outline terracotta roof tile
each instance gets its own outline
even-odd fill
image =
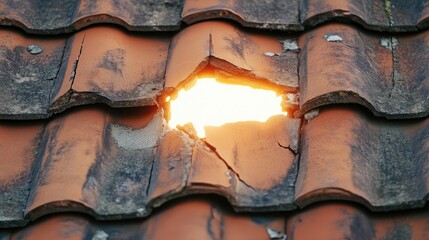
[[[224,22],[215,22],[211,21],[193,25],[177,34],[173,40],[167,67],[166,76],[166,87],[176,87],[180,83],[188,79],[192,79],[200,70],[209,65],[227,72],[233,76],[243,76],[250,77],[256,80],[261,80],[288,89],[292,89],[296,88],[298,84],[297,70],[297,53],[283,48],[282,41],[295,41],[292,39],[280,38],[280,35],[266,35],[250,33],[240,29]],[[275,56],[267,56],[267,53],[271,53]],[[188,42],[193,42],[192,46]]]
[[[51,1],[39,0],[22,3],[4,0],[0,2],[0,23],[3,25],[10,25],[19,27],[30,33],[54,34],[74,31],[95,23],[113,23],[121,25],[131,30],[148,31],[157,31],[161,30],[166,31],[176,30],[179,28],[180,14],[182,7],[180,0],[167,0],[163,1],[153,0],[135,1],[137,0],[116,1],[118,0],[106,1],[78,0],[71,1],[67,0]]]
[[[25,118],[31,116],[31,118],[36,118],[45,116],[47,112],[50,99],[50,91],[55,82],[62,56],[65,40],[60,38],[44,38],[26,35],[13,30],[0,30],[0,70],[0,78],[3,87],[0,88],[0,93],[2,104],[0,104],[0,115],[4,118]],[[34,48],[40,48],[42,52],[38,49],[31,50]]]
[[[0,117],[4,119],[24,119],[45,118],[72,106],[103,102],[114,107],[125,107],[155,105],[160,94],[190,81],[210,69],[215,76],[252,85],[268,85],[282,92],[297,91],[300,78],[301,111],[305,112],[324,105],[342,103],[358,103],[370,109],[377,115],[392,118],[408,118],[428,116],[429,110],[426,96],[429,90],[426,86],[428,71],[426,66],[414,62],[424,62],[428,50],[427,32],[409,35],[397,35],[369,33],[344,24],[329,24],[300,35],[297,43],[294,37],[283,37],[278,34],[256,34],[223,22],[206,22],[193,25],[174,36],[159,35],[133,34],[112,27],[99,27],[83,30],[68,38],[55,38],[51,40],[41,37],[28,38],[25,34],[3,29],[2,48],[0,63],[6,70],[0,77],[9,86],[8,91],[4,88],[3,103],[0,107]],[[26,47],[41,47],[43,51],[38,54],[31,54]],[[109,39],[101,39],[102,33],[109,34]],[[32,96],[30,105],[26,99],[28,95]],[[30,66],[25,69],[16,66]],[[416,53],[412,49],[422,49]],[[195,44],[189,45],[190,40]]]
[[[30,122],[23,126],[16,126],[9,122],[3,122],[4,135],[19,129],[15,142],[6,142],[1,149],[0,155],[13,157],[14,162],[22,162],[22,165],[12,165],[8,157],[4,158],[7,174],[2,174],[2,181],[0,198],[5,209],[13,205],[12,209],[0,212],[1,226],[22,225],[28,221],[53,212],[66,211],[74,211],[85,212],[100,219],[111,219],[140,217],[148,215],[153,208],[171,199],[201,191],[221,194],[228,198],[235,208],[244,210],[255,209],[293,209],[293,183],[296,177],[296,162],[295,153],[291,149],[297,149],[299,120],[278,116],[265,124],[254,122],[243,124],[231,124],[208,133],[207,143],[193,139],[181,131],[167,129],[162,111],[151,108],[120,110],[115,111],[104,108],[88,107],[67,112],[43,124]],[[219,131],[233,136],[231,145],[225,145],[219,142]],[[262,164],[267,153],[274,158],[270,164]],[[11,153],[12,144],[23,146]],[[208,164],[219,166],[211,169],[201,168]],[[238,153],[237,157],[231,158],[231,152],[235,149]],[[253,149],[251,155],[245,154],[249,149]],[[8,182],[18,176],[20,180]],[[241,129],[238,133],[230,129]],[[82,125],[82,118],[88,123]],[[22,191],[15,186],[23,186]],[[259,173],[256,177],[251,174]],[[17,202],[15,198],[23,200]]]
[[[182,238],[215,239],[427,239],[427,186],[429,90],[427,61],[429,4],[426,0],[359,1],[297,0],[291,1],[197,0],[133,1],[35,1],[19,4],[0,0],[0,83],[0,120],[0,137],[0,228],[0,239],[37,239],[42,237],[114,239],[143,237],[149,239]],[[266,123],[252,122],[229,123],[219,127],[206,127],[206,137],[200,140],[187,125],[174,130],[167,126],[168,107],[164,97],[181,87],[189,87],[197,78],[207,76],[256,87],[271,88],[282,94],[289,116],[273,116]],[[123,25],[126,29],[106,25],[110,23]],[[38,35],[30,35],[16,28]]]
[[[111,23],[120,25],[132,31],[171,31],[180,30],[182,21],[187,24],[213,19],[231,19],[246,27],[261,29],[289,31],[301,31],[319,24],[336,20],[355,22],[368,29],[379,31],[389,31],[396,32],[417,31],[428,27],[428,2],[423,0],[414,0],[408,1],[396,0],[375,2],[370,0],[348,0],[344,1],[324,0],[310,1],[306,0],[280,1],[269,0],[257,1],[235,0],[206,0],[202,1],[194,0],[166,0],[162,1],[152,0],[137,1],[133,0],[119,1],[114,0],[106,1],[75,0],[71,1],[44,1],[40,0],[19,4],[15,2],[2,0],[0,4],[0,25],[19,27],[30,33],[47,34],[55,34],[72,32],[97,23]]]
[[[423,63],[428,53],[429,35],[425,32],[408,36],[396,36],[367,33],[353,27],[341,24],[329,24],[310,31],[299,38],[299,46],[303,46],[300,55],[301,105],[302,111],[306,112],[311,109],[328,104],[343,103],[358,103],[370,109],[377,115],[392,118],[409,118],[427,116],[429,112],[427,95],[429,91],[427,66]],[[339,37],[338,42],[331,39]]]
[[[163,208],[151,217],[145,220],[111,221],[96,221],[86,216],[74,214],[59,214],[46,217],[35,222],[24,228],[6,232],[7,231],[0,232],[1,239],[38,239],[42,238],[59,239],[90,239],[96,237],[103,237],[110,239],[132,239],[136,238],[153,239],[222,239],[269,239],[269,235],[268,228],[279,235],[284,234],[285,224],[285,220],[280,214],[238,214],[234,213],[222,204],[216,203],[216,201],[195,198],[180,201]]]
[[[42,238],[59,239],[90,239],[95,237],[113,239],[132,239],[136,238],[153,239],[188,239],[192,238],[205,239],[299,239],[305,240],[314,238],[316,233],[318,239],[393,239],[427,239],[429,235],[427,226],[428,222],[428,217],[427,209],[404,212],[396,212],[375,214],[350,203],[328,203],[316,205],[302,211],[289,214],[281,213],[264,213],[240,214],[231,212],[225,205],[219,203],[216,198],[209,200],[198,198],[190,198],[175,202],[161,209],[150,218],[142,220],[112,221],[96,221],[83,215],[73,214],[58,214],[45,217],[34,222],[24,228],[6,230],[0,231],[0,237],[5,240],[14,239],[38,239]]]
[[[365,209],[350,204],[340,203],[326,203],[326,204],[314,206],[304,210],[287,218],[287,228],[286,233],[289,239],[299,239],[305,240],[314,239],[316,233],[318,239],[380,239],[426,239],[429,237],[427,208],[420,210],[401,212],[380,213],[374,214]]]
[[[74,105],[102,102],[114,107],[154,105],[157,97],[164,85],[164,77],[169,44],[169,38],[161,36],[133,35],[116,28],[104,27],[98,27],[81,31],[68,39],[63,66],[59,71],[59,75],[53,90],[50,111],[57,112]]]
[[[297,204],[302,207],[312,202],[327,199],[345,199],[362,203],[368,206],[372,211],[405,209],[425,206],[428,192],[426,185],[427,179],[425,172],[427,168],[429,139],[428,134],[428,118],[415,120],[401,121],[388,121],[376,118],[364,111],[349,106],[345,108],[335,108],[323,110],[318,115],[303,127],[300,166],[296,189]]]
[[[210,0],[206,1],[190,0],[186,0],[183,8],[182,17],[183,21],[189,24],[203,20],[222,18],[232,19],[247,27],[282,30],[302,30],[299,19],[299,0],[285,1],[277,1],[267,0],[257,1],[235,0]]]

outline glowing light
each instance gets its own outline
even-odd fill
[[[198,80],[193,87],[187,90],[183,89],[179,91],[176,99],[171,99],[167,97],[170,102],[170,109],[171,111],[169,123],[170,127],[175,128],[177,125],[182,126],[188,123],[192,123],[199,137],[204,139],[205,135],[204,126],[220,126],[229,122],[252,121],[264,122],[274,115],[280,114],[287,115],[287,113],[282,111],[281,103],[282,97],[277,95],[274,91],[260,89],[256,89],[246,86],[226,84],[218,82],[212,78],[204,78]]]

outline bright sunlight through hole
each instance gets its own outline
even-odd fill
[[[176,99],[171,99],[169,95],[165,100],[170,102],[170,115],[169,126],[174,129],[177,125],[182,126],[188,123],[192,123],[197,133],[198,137],[205,138],[205,133],[204,126],[220,126],[226,123],[246,121],[254,121],[265,122],[272,116],[280,114],[287,115],[282,109],[281,105],[282,97],[277,95],[276,92],[262,89],[256,89],[246,86],[226,84],[218,82],[213,78],[204,78],[198,80],[193,87],[187,90],[183,89],[179,91]]]

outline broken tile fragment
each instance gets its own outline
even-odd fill
[[[190,82],[203,69],[208,66],[212,66],[225,72],[229,77],[224,76],[223,78],[230,78],[239,77],[244,79],[243,84],[250,85],[254,82],[263,82],[278,88],[293,90],[298,86],[297,67],[297,53],[293,52],[284,52],[280,41],[274,36],[268,36],[260,34],[249,33],[230,24],[224,22],[214,21],[195,24],[190,26],[179,33],[173,38],[172,47],[170,51],[166,74],[166,88],[176,88],[185,82]],[[190,40],[193,44],[189,45]]]
[[[238,208],[249,208],[253,209],[260,208],[292,207],[292,200],[294,197],[294,183],[297,172],[296,164],[297,159],[296,157],[298,138],[299,121],[281,115],[277,115],[270,118],[266,123],[250,122],[244,122],[225,124],[220,127],[206,127],[206,141],[216,152],[225,163],[236,178],[234,183],[236,190],[242,197],[234,199],[238,202],[234,204]],[[268,199],[261,197],[266,194],[273,196]]]

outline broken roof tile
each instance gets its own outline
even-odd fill
[[[428,125],[429,118],[412,120],[395,120],[388,121],[377,118],[359,108],[347,107],[326,109],[304,126],[302,136],[300,167],[296,188],[296,203],[302,207],[316,201],[335,199],[344,199],[362,203],[374,211],[385,211],[421,207],[426,204],[426,197],[429,191],[426,185],[427,177],[425,173],[427,169],[429,144]]]
[[[427,32],[409,36],[396,36],[373,34],[363,32],[353,27],[341,24],[330,24],[316,29],[299,37],[299,45],[303,46],[300,58],[301,108],[304,113],[314,108],[329,104],[346,103],[358,103],[370,109],[376,115],[391,118],[411,118],[429,115],[429,100],[427,96],[429,92],[429,77],[427,67],[423,63],[428,54],[429,36]],[[342,41],[329,41],[325,38],[331,35],[340,36]]]
[[[30,33],[54,34],[71,32],[96,23],[112,23],[119,24],[130,30],[149,31],[169,31],[179,29],[180,15],[182,8],[182,4],[180,0],[167,0],[163,1],[153,0],[136,1],[132,0],[119,1],[115,0],[105,1],[77,0],[71,1],[67,0],[53,1],[38,0],[30,2],[20,3],[12,1],[0,1],[0,24],[7,25],[17,26]]]
[[[235,209],[239,210],[288,209],[294,208],[294,185],[297,169],[297,159],[294,152],[297,148],[298,138],[299,120],[278,116],[269,121],[269,125],[255,122],[244,124],[232,124],[219,131],[232,134],[238,158],[223,160],[218,154],[228,156],[233,149],[219,145],[218,136],[209,130],[208,144],[191,138],[184,132],[167,128],[162,111],[155,107],[120,109],[118,110],[91,106],[65,112],[48,121],[31,122],[17,126],[8,121],[2,122],[2,133],[9,134],[14,131],[19,131],[15,142],[4,142],[0,154],[4,159],[7,172],[0,179],[2,206],[14,206],[10,211],[0,211],[0,226],[21,226],[46,214],[64,211],[83,212],[101,219],[135,218],[149,215],[152,209],[171,199],[199,192],[215,193],[227,197]],[[264,163],[265,150],[274,160],[268,164]],[[15,151],[11,151],[11,144],[23,146]],[[229,128],[238,129],[248,133],[244,136]],[[220,167],[208,169],[201,167],[208,164]],[[11,157],[14,162],[23,163],[18,166],[10,165]],[[247,149],[254,147],[251,155],[246,154]],[[252,142],[259,142],[261,146],[248,145]],[[216,182],[223,178],[224,185]],[[256,176],[248,175],[256,172],[261,173]],[[219,154],[209,144],[219,149]],[[282,167],[278,167],[279,162],[285,163]],[[16,201],[14,197],[18,197],[23,201]],[[88,124],[81,124],[83,118]],[[11,177],[18,180],[10,182]],[[213,164],[206,161],[218,161]],[[17,184],[23,188],[16,188]]]
[[[209,65],[235,76],[252,78],[256,81],[263,81],[281,88],[294,89],[298,86],[297,67],[297,52],[283,49],[282,40],[286,39],[273,35],[264,35],[247,32],[225,22],[211,21],[196,24],[189,27],[180,32],[173,38],[167,66],[166,77],[166,88],[174,88],[186,80],[192,79],[204,68]],[[266,56],[267,52],[276,53],[272,56]],[[188,42],[193,42],[192,46]]]
[[[7,70],[0,77],[11,88],[4,88],[0,113],[1,119],[24,119],[45,118],[73,106],[96,103],[104,103],[114,107],[124,107],[156,105],[158,96],[165,91],[169,91],[195,79],[209,74],[229,82],[236,82],[257,87],[271,87],[280,92],[298,91],[298,70],[300,75],[300,104],[303,113],[323,105],[342,103],[358,103],[370,109],[377,115],[392,118],[410,118],[427,116],[429,112],[427,95],[429,90],[426,82],[429,78],[426,66],[422,64],[427,56],[429,35],[425,32],[408,35],[390,35],[365,32],[343,24],[329,24],[299,36],[299,46],[304,46],[301,53],[294,37],[283,37],[277,34],[258,34],[249,32],[227,23],[214,21],[195,24],[173,37],[162,35],[131,34],[113,27],[97,27],[80,31],[66,40],[62,37],[49,40],[42,37],[26,38],[25,34],[9,30],[0,31],[5,36],[1,45],[4,49],[1,63]],[[102,38],[103,33],[109,33],[110,39]],[[416,53],[413,49],[422,49]],[[190,40],[195,44],[189,45]]]
[[[294,197],[294,182],[296,181],[298,160],[296,156],[298,145],[298,134],[300,126],[298,119],[289,119],[281,114],[270,118],[265,123],[253,122],[244,122],[225,124],[219,127],[206,127],[206,141],[214,150],[218,155],[218,161],[222,161],[227,165],[230,175],[235,177],[235,188],[241,193],[241,197],[234,200],[239,203],[237,208],[244,208],[255,209],[259,208],[272,210],[277,209],[291,209],[295,208],[293,203]],[[269,194],[269,199],[263,196]]]

